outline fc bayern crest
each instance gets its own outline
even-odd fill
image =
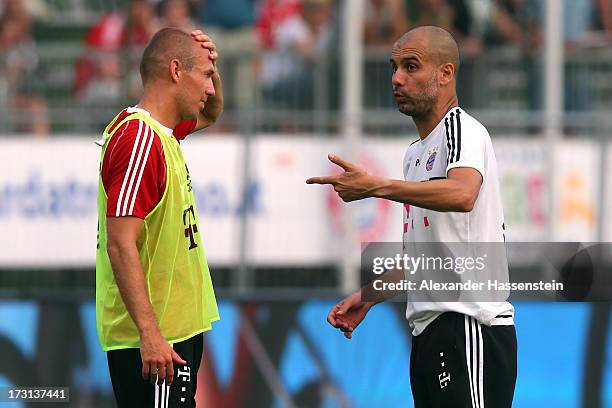
[[[426,165],[426,169],[427,171],[431,171],[433,167],[433,163],[434,164],[437,152],[435,151],[433,151],[427,160]]]

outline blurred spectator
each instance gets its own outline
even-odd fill
[[[110,103],[116,103],[123,98],[132,99],[141,93],[141,85],[138,66],[142,51],[152,36],[160,27],[153,5],[148,0],[131,0],[125,12],[112,12],[104,16],[90,28],[85,39],[86,50],[84,55],[77,60],[75,67],[75,87],[76,95],[81,102],[91,105],[106,105]],[[125,79],[122,83],[121,77]]]
[[[124,16],[116,11],[102,17],[88,32],[85,39],[86,50],[85,55],[78,59],[75,66],[75,89],[77,98],[82,102],[89,104],[106,104],[116,102],[120,99],[120,77],[119,52],[121,48],[124,23]]]
[[[5,106],[1,111],[8,112],[9,117],[4,120],[11,123],[16,131],[33,133],[39,135],[45,135],[49,133],[50,127],[46,102],[42,97],[30,94],[27,90],[27,86],[35,72],[38,65],[37,51],[31,34],[32,24],[32,17],[25,0],[5,0],[0,18],[0,80],[1,104]]]
[[[404,0],[367,0],[365,5],[364,38],[365,46],[369,48],[366,53],[365,76],[368,80],[364,85],[364,92],[369,96],[363,100],[366,107],[392,107],[396,106],[395,102],[392,97],[391,81],[389,71],[388,53],[390,46],[402,36],[407,30],[406,14]]]
[[[366,45],[381,45],[387,47],[392,44],[403,35],[406,31],[405,6],[403,0],[368,0],[366,4],[364,35]]]
[[[191,0],[197,5],[198,15],[198,21],[203,27],[203,31],[212,38],[224,57],[216,63],[224,81],[226,109],[238,108],[247,109],[255,103],[256,95],[254,58],[258,53],[260,46],[254,25],[256,17],[256,0]]]
[[[472,13],[472,6],[478,5],[479,0],[405,0],[408,28],[425,25],[433,25],[441,27],[450,32],[458,43],[461,54],[461,66],[458,72],[457,91],[463,106],[470,107],[474,105],[474,84],[477,79],[477,66],[474,58],[482,51],[482,38],[478,35]]]
[[[612,0],[594,0],[597,2],[596,7],[598,20],[597,22],[597,26],[604,34],[607,41],[610,42],[612,41]]]
[[[161,27],[157,18],[153,4],[147,0],[131,0],[127,9],[127,15],[122,36],[122,46],[142,51],[152,37]],[[140,59],[140,54],[137,58]]]
[[[127,98],[131,101],[138,97],[142,92],[142,86],[139,71],[139,65],[142,53],[145,47],[153,36],[161,27],[153,5],[149,0],[131,0],[128,6],[128,10],[122,35],[122,71],[126,73],[126,82]]]
[[[425,25],[433,25],[441,27],[452,33],[455,39],[459,44],[462,54],[474,55],[480,52],[482,48],[481,39],[473,35],[472,30],[472,16],[466,0],[404,0],[405,2],[408,24],[408,28]]]
[[[286,20],[297,16],[300,12],[300,0],[263,0],[258,15],[256,26],[258,36],[264,48],[273,48],[276,46],[275,41],[275,34],[278,26]]]
[[[188,0],[165,0],[161,2],[159,7],[160,13],[161,25],[168,27],[175,27],[183,30],[187,32],[190,32],[197,28],[197,25],[191,17]]]
[[[255,21],[255,0],[226,0],[222,1],[208,0],[191,0],[199,5],[199,18],[201,23],[207,27],[221,28],[227,30],[232,30],[252,27]]]
[[[564,28],[565,46],[568,62],[565,67],[564,95],[565,109],[572,111],[582,111],[590,109],[592,96],[591,87],[592,86],[591,79],[590,67],[582,60],[573,55],[578,48],[585,46],[589,46],[588,41],[589,35],[594,29],[593,19],[595,8],[594,0],[564,0]]]
[[[485,43],[486,46],[499,46],[503,45],[522,46],[527,46],[529,30],[527,25],[529,21],[526,17],[526,10],[527,0],[496,0],[492,5],[487,21],[482,30]]]
[[[564,10],[564,34],[567,49],[585,45],[588,40],[588,35],[593,29],[593,18],[595,9],[594,0],[564,0],[563,4]]]
[[[594,38],[592,34],[595,27],[595,13],[598,0],[563,0],[563,31],[565,48],[564,87],[564,108],[569,111],[582,111],[590,109],[591,105],[592,91],[591,74],[588,62],[581,58],[579,54],[582,48],[598,45],[599,41]],[[543,109],[542,93],[543,75],[541,52],[539,58],[535,59],[531,65],[529,90],[530,94],[530,108],[535,109]],[[541,0],[527,0],[526,4],[528,19],[531,23],[533,38],[537,39],[535,46],[539,46],[542,41],[545,16],[545,2]]]
[[[314,96],[314,83],[317,70],[316,63],[320,61],[319,57],[328,50],[331,40],[331,26],[333,11],[331,0],[303,0],[299,14],[284,20],[275,28],[273,35],[274,48],[264,54],[262,63],[261,80],[265,99],[275,104],[294,107],[304,109],[313,108]]]

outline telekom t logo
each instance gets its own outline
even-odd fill
[[[184,231],[185,237],[190,239],[190,245],[189,250],[193,249],[197,247],[197,243],[196,243],[194,238],[194,234],[198,232],[197,224],[195,222],[195,213],[192,205],[185,210],[184,209],[183,216],[183,223],[186,227]]]
[[[189,365],[184,367],[179,367],[177,370],[177,374],[176,376],[182,380],[184,382],[190,382],[190,378],[191,374]]]

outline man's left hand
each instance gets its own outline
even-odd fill
[[[218,54],[216,46],[210,37],[206,34],[205,34],[200,30],[195,30],[191,32],[192,37],[198,42],[201,43],[202,48],[208,49],[210,52],[209,57],[214,66],[218,58]]]
[[[374,191],[381,183],[381,179],[377,177],[369,175],[367,172],[356,165],[345,160],[335,155],[331,154],[327,156],[331,162],[342,168],[344,172],[340,174],[332,176],[322,176],[308,178],[306,184],[328,184],[333,186],[335,190],[343,201],[349,202],[373,196]]]

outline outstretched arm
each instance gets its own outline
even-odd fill
[[[449,170],[447,179],[418,182],[386,179],[371,175],[359,167],[334,155],[328,155],[329,160],[344,169],[344,173],[334,176],[312,177],[307,180],[307,184],[327,184],[332,185],[337,193],[345,202],[349,202],[369,197],[382,198],[436,211],[467,212],[471,211],[476,200],[482,183],[482,176],[478,170],[468,167],[460,167]]]

